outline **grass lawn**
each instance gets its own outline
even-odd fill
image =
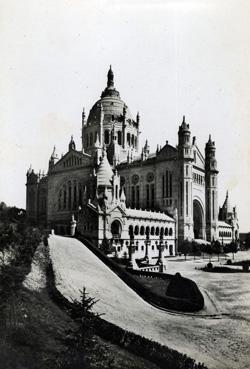
[[[156,294],[165,297],[166,295],[166,291],[168,286],[170,282],[170,280],[164,280],[156,278],[150,278],[142,276],[133,275],[133,278],[149,289]]]

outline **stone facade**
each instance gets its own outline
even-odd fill
[[[82,119],[82,149],[77,150],[72,136],[66,154],[59,160],[54,149],[49,161],[48,175],[35,174],[31,168],[27,173],[27,213],[31,222],[43,224],[50,228],[54,228],[57,233],[69,234],[72,214],[77,221],[76,229],[100,244],[105,237],[119,244],[111,227],[121,227],[120,238],[124,240],[117,250],[126,252],[126,240],[133,240],[141,257],[144,252],[145,241],[151,239],[151,244],[156,246],[156,242],[167,242],[164,252],[169,255],[176,252],[177,244],[185,239],[204,239],[210,241],[220,238],[219,229],[218,199],[217,194],[218,174],[215,143],[210,136],[203,154],[197,144],[196,138],[191,136],[190,127],[184,117],[179,127],[177,146],[172,146],[167,142],[162,148],[158,147],[155,152],[150,152],[148,141],[139,151],[139,141],[141,122],[139,112],[134,120],[127,106],[120,97],[120,93],[114,88],[114,75],[110,66],[107,81],[107,85],[100,98],[92,107],[87,118],[83,108]],[[232,229],[234,237],[238,237],[238,223],[231,213],[231,217],[221,216],[220,220],[226,222]],[[171,236],[165,229],[172,229]],[[132,239],[129,227],[133,229]],[[162,214],[161,219],[155,214]],[[118,223],[114,223],[117,217]]]

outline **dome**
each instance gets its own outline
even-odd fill
[[[126,119],[129,120],[134,121],[132,116],[124,101],[120,97],[119,92],[115,89],[114,85],[113,74],[111,67],[108,73],[108,77],[107,86],[101,95],[101,99],[96,102],[91,109],[87,121],[87,125],[99,124],[100,120],[101,112],[101,108],[103,108],[104,118],[104,124],[110,122],[114,120],[119,122],[120,120],[122,123],[122,118],[124,114],[124,109],[126,109]]]
[[[97,186],[111,186],[111,182],[113,178],[113,172],[107,158],[106,151],[105,152],[97,171]]]

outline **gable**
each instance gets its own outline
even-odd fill
[[[91,166],[92,164],[92,159],[90,155],[74,150],[71,150],[63,156],[54,166],[52,171],[55,172],[67,170],[74,169]]]
[[[166,144],[157,154],[157,159],[162,159],[160,160],[168,159],[172,159],[176,158],[177,153],[177,149],[172,146],[168,144]]]

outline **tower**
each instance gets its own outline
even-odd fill
[[[206,230],[207,240],[210,241],[217,239],[218,217],[218,204],[217,183],[217,177],[218,173],[217,166],[217,161],[215,155],[216,149],[215,142],[211,140],[211,135],[209,135],[209,139],[205,147],[205,187],[206,209]]]
[[[178,218],[179,222],[178,226],[179,230],[179,237],[180,241],[187,239],[191,240],[194,236],[193,229],[193,216],[192,205],[193,201],[192,194],[192,168],[193,158],[192,145],[190,141],[191,133],[189,127],[185,120],[185,116],[183,116],[183,120],[178,132],[178,150],[179,172],[179,191],[178,212],[179,216]]]

